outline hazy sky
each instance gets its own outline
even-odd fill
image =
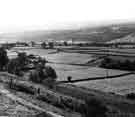
[[[19,31],[23,29],[46,29],[67,28],[77,28],[83,25],[90,24],[99,24],[102,22],[106,22],[115,21],[113,22],[120,21],[125,21],[129,20],[130,21],[134,21],[135,17],[135,0],[0,0],[0,32],[11,31]]]

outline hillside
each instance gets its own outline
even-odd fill
[[[101,42],[112,41],[110,40],[121,38],[126,36],[134,32],[135,32],[135,24],[117,24],[115,25],[102,26],[94,27],[86,27],[79,29],[57,30],[49,30],[51,31],[45,30],[41,30],[27,31],[15,33],[4,33],[0,35],[0,39],[3,43],[5,40],[5,42],[22,41],[28,41],[26,42],[35,41],[42,41],[50,39],[57,40],[69,40],[73,39],[75,41],[86,41]]]
[[[132,33],[122,38],[112,40],[107,42],[108,43],[135,43],[135,33]]]
[[[9,74],[5,72],[1,72],[0,75],[1,76],[0,81],[1,86],[3,86],[0,91],[1,94],[4,95],[11,100],[17,102],[21,105],[34,109],[30,111],[35,111],[35,113],[41,113],[52,115],[50,116],[44,116],[47,117],[78,117],[83,116],[85,111],[83,109],[85,108],[84,103],[85,100],[94,98],[97,100],[99,100],[104,103],[107,107],[109,109],[107,113],[106,112],[107,117],[110,117],[110,115],[117,115],[121,114],[122,115],[126,113],[131,115],[135,112],[134,108],[135,104],[134,100],[132,100],[128,99],[124,96],[117,95],[113,93],[107,93],[92,89],[88,89],[83,87],[76,86],[71,84],[57,84],[55,90],[53,89],[49,89],[45,86],[34,83],[24,80],[22,80],[22,77],[20,78],[11,74]],[[40,94],[37,95],[36,90],[39,89],[40,87]],[[13,80],[12,87],[11,87],[10,83],[12,77]]]

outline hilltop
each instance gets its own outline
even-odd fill
[[[110,41],[115,39],[122,38],[135,32],[135,23],[130,23],[132,24],[117,24],[104,26],[90,27],[84,27],[79,29],[75,29],[59,30],[39,30],[27,31],[15,33],[4,33],[0,35],[0,40],[7,42],[20,41],[24,41],[28,42],[33,41],[44,41],[50,39],[51,39],[55,41],[62,40],[69,40],[73,39],[73,41],[82,41],[99,42],[103,42]]]
[[[135,33],[132,33],[124,37],[117,39],[112,40],[107,42],[108,43],[135,43]]]

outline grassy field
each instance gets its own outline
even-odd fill
[[[55,54],[56,50],[48,49],[49,50],[39,49],[30,49],[26,50],[23,50],[23,51],[28,53],[29,54],[33,54],[38,55],[44,57],[49,61],[54,62],[52,63],[47,63],[47,65],[51,65],[56,71],[58,75],[58,80],[67,80],[67,77],[71,75],[73,80],[77,79],[86,78],[100,77],[108,75],[117,75],[122,73],[126,73],[127,71],[116,70],[99,68],[97,67],[86,66],[72,65],[73,64],[82,64],[82,65],[93,59],[93,55],[91,54],[70,53],[63,53],[65,52],[56,53]],[[106,80],[92,81],[86,82],[76,83],[77,85],[82,86],[89,88],[101,90],[107,92],[114,92],[120,94],[124,94],[128,93],[133,92],[135,91],[135,85],[134,87],[135,81],[134,79],[135,75],[129,75],[129,76],[117,78],[118,79],[110,79]],[[112,56],[109,56],[115,59],[125,60],[128,59],[135,60],[134,57],[113,56]],[[85,47],[87,48],[82,48],[84,52],[85,51],[93,51],[97,50],[98,51],[105,50],[105,48],[91,48]],[[112,49],[112,51],[126,52],[130,52],[133,53],[134,51],[134,49],[115,49],[117,50]],[[80,51],[78,48],[76,49]],[[68,50],[72,51],[69,49],[68,49]],[[20,51],[22,51],[21,49]],[[59,64],[60,63],[62,64]]]
[[[135,84],[134,86],[135,82],[135,75],[131,75],[123,77],[122,77],[115,79],[97,80],[99,81],[90,81],[78,83],[75,84],[81,86],[82,86],[87,88],[100,90],[106,92],[114,93],[118,94],[123,95],[130,93],[135,93]]]

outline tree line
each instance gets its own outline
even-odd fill
[[[124,61],[116,60],[112,59],[108,57],[104,58],[101,62],[99,66],[100,67],[111,69],[115,69],[124,70],[134,71],[135,69],[135,60],[133,61],[128,60],[128,59]]]

